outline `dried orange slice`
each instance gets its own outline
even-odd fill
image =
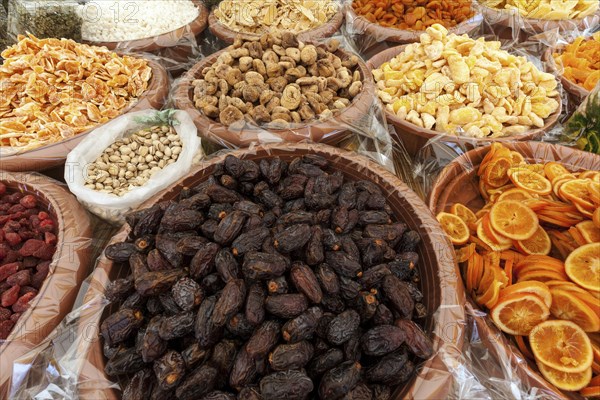
[[[565,272],[571,280],[584,288],[594,292],[600,292],[600,243],[592,243],[580,247],[571,252],[565,261]]]
[[[549,309],[540,297],[532,293],[514,293],[508,296],[501,297],[497,303],[490,311],[490,315],[495,324],[504,332],[515,335],[528,335],[531,330],[539,324],[547,320],[550,314]]]
[[[597,386],[589,386],[585,388],[581,389],[580,394],[585,397],[590,398],[599,398],[600,396],[600,385],[595,385]]]
[[[450,212],[455,215],[462,219],[467,224],[475,222],[477,219],[476,215],[467,207],[462,204],[458,203],[456,203],[452,205]]]
[[[597,207],[593,214],[592,219],[593,222],[596,227],[600,229],[600,207]]]
[[[514,188],[506,191],[499,195],[497,201],[511,200],[520,201],[534,198],[530,193],[523,189],[519,188]]]
[[[515,151],[510,151],[510,158],[513,165],[517,165],[525,162],[525,160],[523,156],[519,153]]]
[[[590,340],[586,333],[576,324],[570,321],[558,320],[548,320],[541,323],[533,328],[529,334],[529,340],[532,351],[538,362],[560,371],[573,373],[585,371],[591,367],[593,360],[593,354]]]
[[[548,287],[548,286],[541,282],[535,281],[525,281],[523,282],[519,282],[507,287],[500,292],[500,299],[519,293],[531,293],[536,295],[541,298],[546,306],[550,308],[552,301],[552,296]]]
[[[483,295],[477,297],[476,300],[480,305],[484,305],[488,308],[492,308],[497,302],[499,297],[500,291],[500,287],[502,286],[502,282],[495,280],[493,282],[484,293]]]
[[[499,243],[489,236],[484,229],[483,222],[480,222],[477,226],[477,237],[484,243],[493,251],[501,251],[510,249],[512,246],[512,241],[509,242]]]
[[[520,241],[515,241],[515,247],[521,252],[528,255],[547,255],[550,253],[552,245],[550,238],[546,232],[542,227],[538,227],[538,228],[534,235],[528,239]]]
[[[556,285],[556,288],[567,291],[571,294],[576,297],[588,306],[594,313],[600,317],[600,299],[597,298],[584,289],[570,282],[563,282],[563,285]],[[598,361],[600,361],[600,351],[599,353],[599,357]]]
[[[527,281],[537,281],[544,282],[552,280],[566,280],[569,278],[564,273],[562,274],[558,272],[541,269],[533,270],[525,272],[519,274],[517,280],[518,282]]]
[[[600,182],[590,180],[588,183],[588,189],[590,198],[595,205],[599,205],[600,203]]]
[[[540,195],[546,195],[552,192],[552,183],[542,175],[529,169],[520,167],[514,167],[509,170],[509,179],[518,187],[533,193]]]
[[[560,287],[550,289],[552,296],[552,304],[550,310],[552,315],[557,318],[574,322],[586,332],[594,332],[600,330],[600,319],[596,313],[581,300],[570,292],[562,289]]]
[[[585,179],[574,179],[566,182],[560,187],[559,191],[559,196],[565,200],[569,200],[577,205],[577,204],[586,209],[593,209],[594,205],[590,198],[590,193],[588,185],[589,180]]]
[[[576,227],[583,239],[588,243],[600,242],[600,229],[595,226],[593,221],[587,220],[577,224]]]
[[[555,162],[549,162],[545,164],[544,168],[544,172],[547,178],[551,181],[552,181],[557,177],[562,175],[569,174],[569,172],[562,164]]]
[[[496,158],[487,165],[484,173],[483,178],[488,186],[495,188],[498,188],[506,184],[509,180],[507,172],[512,165],[510,159],[506,158]]]
[[[590,382],[589,386],[600,386],[600,375],[596,375]]]
[[[534,360],[534,356],[533,355],[528,347],[528,344],[525,342],[529,340],[528,339],[527,336],[523,336],[518,335],[514,336],[517,346],[524,356],[529,359]]]
[[[437,215],[437,219],[445,233],[448,235],[453,244],[457,245],[461,245],[467,243],[469,239],[470,234],[469,229],[466,223],[459,217],[453,214],[442,212]]]
[[[540,371],[546,380],[558,388],[567,391],[576,391],[581,390],[583,395],[583,390],[590,382],[592,375],[591,367],[581,372],[571,373],[558,370],[545,365],[538,361],[537,365]]]
[[[489,215],[492,228],[500,234],[514,240],[524,240],[529,238],[534,235],[538,228],[539,222],[537,215],[527,206],[517,201],[509,200],[496,203],[492,208]]]

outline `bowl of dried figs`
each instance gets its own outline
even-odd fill
[[[66,188],[50,178],[35,174],[1,172],[0,177],[0,382],[0,395],[5,397],[14,361],[32,349],[46,337],[71,309],[81,283],[88,274],[88,265],[91,255],[91,224],[87,213]]]
[[[387,121],[395,127],[409,154],[414,155],[431,140],[441,137],[443,141],[457,143],[470,149],[494,141],[522,141],[533,140],[540,137],[557,123],[562,107],[558,84],[554,75],[541,71],[524,57],[514,55],[502,49],[499,41],[483,41],[454,35],[441,25],[437,24],[426,29],[419,42],[388,49],[370,59],[367,64],[376,82],[379,98],[384,105]],[[479,66],[469,67],[467,57],[452,52],[470,49],[476,46],[487,50],[478,57]],[[519,91],[510,91],[511,81],[520,83]],[[519,67],[528,70],[527,74],[512,75]]]
[[[422,201],[394,175],[360,155],[321,144],[261,145],[251,150],[238,150],[202,163],[187,176],[128,216],[128,222],[106,247],[93,276],[88,300],[104,296],[113,302],[103,313],[91,312],[89,322],[100,338],[88,344],[88,356],[80,380],[102,382],[119,381],[125,399],[169,395],[181,400],[217,396],[224,399],[314,399],[414,397],[445,398],[452,378],[440,356],[461,348],[464,293],[448,241]],[[112,389],[85,392],[89,398],[119,398]]]
[[[174,90],[174,101],[177,108],[184,110],[191,115],[200,133],[210,140],[226,147],[248,147],[251,143],[312,141],[335,144],[344,139],[351,128],[360,123],[361,118],[368,115],[372,105],[375,92],[373,81],[364,63],[355,55],[339,47],[339,42],[333,39],[326,44],[314,44],[299,42],[292,33],[262,35],[261,40],[245,41],[240,39],[230,47],[205,58],[184,75]]]
[[[67,155],[82,139],[87,133],[108,121],[124,113],[151,108],[161,108],[168,94],[169,80],[166,70],[156,61],[133,55],[121,55],[102,47],[90,46],[65,39],[39,39],[33,37],[21,37],[20,42],[4,51],[5,58],[3,66],[0,70],[0,85],[8,100],[5,108],[0,107],[0,169],[11,171],[41,171],[64,164]],[[50,64],[56,64],[56,71],[36,77],[33,71]],[[16,65],[29,65],[25,73]],[[15,74],[22,74],[23,79],[14,81]],[[47,52],[42,53],[36,52],[41,48],[47,48]],[[33,54],[43,54],[34,58]]]
[[[314,41],[332,37],[341,27],[344,17],[341,6],[335,0],[322,0],[318,1],[306,0],[295,1],[279,0],[271,2],[266,2],[259,0],[247,2],[239,2],[235,0],[222,0],[211,12],[208,17],[209,29],[215,36],[229,45],[234,43],[237,36],[245,40],[258,40],[263,34],[275,31],[288,32],[298,35],[299,41]]]

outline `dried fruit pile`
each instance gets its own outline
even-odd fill
[[[449,33],[442,25],[435,24],[420,35],[420,42],[407,45],[403,52],[372,72],[377,83],[379,97],[386,106],[386,110],[396,116],[420,127],[454,135],[479,138],[488,137],[501,137],[522,134],[532,129],[544,127],[545,122],[560,106],[556,80],[553,75],[538,70],[536,66],[522,56],[513,55],[502,49],[500,41],[487,41],[483,38],[474,39]]]
[[[120,56],[104,48],[85,45],[66,39],[38,39],[32,36],[19,36],[19,42],[3,51],[1,56],[5,59],[0,68],[0,146],[7,146],[20,151],[29,150],[72,137],[116,117],[137,100],[146,90],[152,74],[151,68],[145,60],[128,56]]]
[[[220,22],[229,28],[237,32],[256,34],[261,34],[279,30],[294,33],[298,33],[321,26],[331,19],[338,10],[338,6],[334,0],[272,0],[268,1],[258,0],[222,0],[214,11],[215,15]]]
[[[586,396],[600,390],[600,171],[570,172],[560,163],[527,164],[519,153],[494,143],[478,168],[480,194],[486,201],[486,205],[475,213],[462,204],[453,204],[450,213],[442,212],[437,217],[448,236],[458,248],[456,254],[463,268],[464,280],[468,291],[479,305],[487,307],[494,322],[502,331],[512,335],[524,355],[536,362],[543,376],[558,388],[569,391],[579,391]],[[592,374],[597,375],[592,383]]]
[[[239,39],[221,55],[213,65],[204,69],[201,78],[193,81],[195,106],[208,117],[228,126],[246,121],[275,128],[285,128],[292,124],[327,118],[347,107],[363,88],[361,73],[358,68],[358,58],[354,55],[341,58],[334,54],[339,46],[338,40],[330,40],[326,46],[317,46],[299,42],[294,34],[286,32],[281,34],[266,34],[258,41],[243,41]]]
[[[578,37],[571,43],[565,46],[561,52],[554,53],[553,56],[556,62],[562,69],[562,73],[565,78],[589,91],[593,89],[600,79],[600,32],[597,32],[590,37],[586,38],[582,36]]]
[[[365,17],[369,21],[385,27],[389,27],[404,30],[424,30],[428,27],[434,24],[440,24],[448,28],[453,27],[471,18],[474,14],[470,0],[437,1],[417,0],[386,0],[382,1],[370,0],[353,0],[352,6],[357,15]]]
[[[0,181],[0,248],[0,340],[6,339],[22,314],[28,309],[30,301],[36,296],[48,274],[50,263],[56,249],[57,240],[56,231],[56,223],[48,213],[39,207],[38,200],[34,195],[19,192],[7,193],[7,187]]]
[[[128,241],[108,246],[104,254],[117,263],[129,263],[131,275],[113,282],[107,290],[107,297],[121,305],[100,324],[107,359],[106,372],[111,377],[135,373],[124,392],[124,398],[160,398],[174,396],[180,400],[207,398],[236,398],[269,400],[318,398],[332,400],[343,398],[388,398],[393,388],[411,378],[418,358],[425,359],[433,354],[432,342],[412,319],[423,319],[427,313],[419,290],[416,247],[420,236],[395,220],[380,188],[370,181],[346,182],[341,172],[327,173],[327,160],[314,154],[287,163],[277,158],[255,162],[228,156],[204,184],[184,189],[178,201],[166,201],[127,216],[132,232]]]
[[[593,14],[598,10],[599,1],[595,0],[574,0],[566,2],[559,2],[551,0],[536,0],[532,1],[526,0],[478,0],[483,4],[489,7],[499,9],[514,10],[524,17],[547,20],[567,20],[580,19]]]

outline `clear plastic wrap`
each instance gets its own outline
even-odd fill
[[[201,147],[201,142],[191,118],[185,112],[176,110],[165,110],[161,112],[154,110],[145,110],[126,114],[93,131],[72,150],[67,157],[65,168],[65,180],[69,186],[70,191],[93,213],[111,222],[121,224],[125,222],[124,215],[130,211],[135,209],[146,200],[167,187],[173,182],[187,174],[196,159],[202,156]],[[154,126],[159,123],[171,126],[175,129],[182,143],[182,149],[176,162],[165,167],[153,175],[144,185],[136,187],[122,196],[104,193],[85,187],[85,178],[87,167],[93,162],[114,142],[142,129]]]
[[[422,325],[433,341],[434,355],[420,365],[418,371],[404,387],[396,392],[393,398],[446,398],[452,395],[452,377],[469,376],[466,366],[461,364],[460,357],[465,338],[464,292],[449,243],[422,201],[395,176],[385,169],[360,155],[324,145],[299,143],[295,144],[267,145],[226,153],[249,160],[271,159],[278,157],[287,160],[307,154],[317,154],[329,160],[328,170],[341,172],[349,180],[365,179],[374,182],[382,191],[395,216],[406,223],[410,229],[417,231],[422,239],[418,247],[421,291],[426,294],[423,301],[427,311]],[[104,295],[108,282],[131,274],[128,266],[111,262],[103,254],[99,259],[93,274],[82,288],[79,298],[81,302],[45,342],[15,362],[10,398],[39,398],[59,395],[65,399],[89,398],[100,399],[118,399],[122,382],[115,382],[104,373],[106,363],[103,353],[103,342],[99,337],[99,325],[107,315],[107,307],[112,307]],[[184,187],[191,188],[207,179],[217,163],[223,162],[225,155],[201,161],[188,176],[177,182],[169,189],[146,202],[141,208],[149,207],[163,200],[175,199]],[[111,243],[123,242],[127,237],[131,229],[126,225],[112,238]]]
[[[600,81],[587,97],[583,101],[565,125],[565,130],[563,136],[559,139],[566,144],[573,145],[582,150],[591,152],[596,154],[600,154]]]
[[[58,223],[56,235],[58,239],[56,250],[52,258],[48,274],[38,293],[30,302],[30,307],[22,314],[6,340],[0,340],[0,397],[7,398],[8,384],[11,377],[14,362],[42,342],[72,309],[78,290],[89,272],[88,266],[91,261],[92,243],[92,231],[89,216],[85,210],[68,191],[65,185],[44,176],[32,173],[13,173],[1,171],[0,181],[6,185],[10,193],[19,192],[35,195],[39,200],[39,207],[46,210]]]
[[[76,41],[81,41],[82,25],[83,21],[79,11],[79,5],[77,1],[71,0],[63,0],[59,1],[51,0],[9,0],[8,14],[9,12],[8,33],[15,41],[18,35],[22,35],[28,32],[39,38],[63,38],[72,39]]]
[[[369,155],[386,168],[393,170],[392,151],[393,144],[388,129],[380,102],[374,101],[375,89],[373,79],[364,62],[359,57],[356,69],[362,82],[362,88],[346,107],[334,111],[332,116],[300,123],[290,122],[284,127],[260,125],[254,122],[238,121],[228,126],[215,121],[195,106],[193,82],[202,77],[202,71],[224,57],[231,47],[220,51],[202,60],[183,76],[173,84],[171,99],[177,108],[184,110],[191,115],[201,136],[218,147],[233,149],[245,147],[256,144],[296,142],[317,142],[337,146],[344,144],[360,153]],[[331,38],[341,44],[334,54],[344,60],[354,56],[348,43],[344,37],[336,36]],[[306,42],[325,49],[329,40],[323,40],[323,42]]]

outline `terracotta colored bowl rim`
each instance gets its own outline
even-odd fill
[[[556,124],[560,116],[562,109],[562,102],[559,96],[557,100],[559,104],[559,108],[546,119],[544,127],[533,129],[525,133],[506,137],[494,138],[487,137],[485,138],[475,138],[445,134],[432,130],[419,127],[398,117],[390,112],[384,107],[387,121],[402,131],[425,138],[430,139],[438,137],[442,137],[444,141],[462,143],[466,142],[480,145],[485,143],[496,142],[527,141],[539,138]],[[401,45],[384,51],[373,57],[367,62],[367,66],[371,72],[404,51],[406,45]]]
[[[363,16],[356,14],[351,3],[346,3],[345,10],[347,15],[346,22],[354,28],[358,29],[358,34],[367,35],[371,36],[377,41],[386,41],[394,43],[410,43],[419,41],[420,35],[426,30],[404,30],[396,28],[383,26],[369,21]],[[460,35],[470,33],[479,27],[483,21],[483,16],[480,11],[474,10],[475,14],[470,18],[460,23],[453,27],[447,28],[448,32]]]
[[[67,139],[30,150],[12,155],[0,157],[0,169],[14,171],[32,170],[30,163],[41,159],[41,164],[48,168],[63,164],[69,151],[73,149],[86,135],[104,125],[104,123],[93,127],[86,131]],[[121,111],[119,117],[128,113],[150,108],[161,109],[167,99],[169,88],[169,77],[164,67],[154,60],[145,58],[152,70],[152,75],[149,82],[147,90],[133,103]],[[47,154],[39,155],[49,151],[55,151],[50,160]],[[140,54],[128,53],[125,54],[133,57],[140,57]]]
[[[579,19],[553,20],[548,20],[522,17],[516,10],[502,10],[493,8],[480,3],[478,4],[485,18],[492,24],[498,23],[500,25],[507,27],[512,28],[513,17],[519,21],[522,29],[532,31],[536,33],[541,33],[557,29],[562,32],[572,30],[576,28],[580,29],[598,23],[600,16],[600,10],[591,15]]]
[[[420,198],[396,176],[368,159],[355,153],[320,144],[299,143],[258,146],[252,149],[240,149],[200,163],[188,175],[172,185],[169,189],[147,201],[139,208],[146,208],[164,199],[172,199],[177,195],[183,186],[192,186],[206,179],[216,164],[222,162],[227,155],[255,159],[278,156],[289,158],[309,153],[321,154],[335,164],[331,166],[351,179],[372,179],[380,187],[391,190],[387,197],[396,196],[401,199],[401,203],[406,203],[403,214],[408,216],[405,221],[412,221],[412,228],[421,231],[423,241],[420,245],[419,252],[429,267],[423,277],[437,288],[435,298],[428,298],[437,308],[431,312],[426,329],[432,332],[436,354],[421,364],[419,371],[396,398],[414,397],[419,398],[445,398],[451,386],[450,381],[451,377],[443,360],[449,357],[459,357],[464,341],[464,290],[458,274],[458,267],[452,256],[453,252],[449,241],[441,232],[441,228]],[[104,292],[106,285],[111,278],[113,263],[102,254],[99,259],[84,302],[92,301]],[[82,375],[87,379],[97,380],[106,378],[97,376],[99,371],[103,371],[106,362],[102,353],[102,341],[98,339],[89,344],[87,371],[82,371]],[[96,311],[90,311],[90,319],[84,325],[93,327],[97,336],[100,314]],[[128,235],[131,229],[124,225],[119,232],[111,239],[110,243],[122,242]],[[119,398],[113,391],[108,389],[104,391],[106,398],[115,399]]]
[[[474,181],[476,177],[476,171],[484,156],[489,152],[490,146],[485,146],[474,149],[463,154],[449,163],[442,171],[435,182],[428,201],[428,207],[434,215],[442,211],[447,211],[452,204],[448,198],[459,190],[458,183],[468,180]],[[583,168],[594,170],[600,170],[600,156],[595,154],[564,146],[541,142],[514,142],[503,144],[509,148],[522,154],[527,161],[542,162],[559,161],[569,169],[575,171]],[[543,378],[532,363],[522,362],[526,359],[515,346],[510,345],[510,349],[505,349],[511,363],[528,385],[534,387],[538,387],[564,398],[570,398],[574,394],[567,394],[560,391]],[[508,336],[503,334],[498,328],[488,323],[482,318],[477,316],[475,318],[481,337],[496,336],[500,335],[509,342]],[[471,298],[467,296],[469,302],[468,306],[476,310],[481,309],[473,303]],[[493,349],[497,342],[490,340],[485,346]],[[479,200],[484,200],[477,194]],[[478,186],[473,182],[473,187]],[[472,316],[478,313],[471,313]],[[584,166],[580,165],[585,162]]]
[[[41,175],[26,173],[13,173],[0,171],[0,181],[5,184],[10,191],[35,195],[41,208],[47,211],[57,223],[57,242],[56,251],[52,258],[49,273],[36,296],[30,303],[30,307],[23,313],[6,340],[0,344],[0,364],[8,369],[0,368],[0,394],[6,390],[5,384],[11,375],[8,366],[43,340],[62,320],[65,315],[70,312],[81,284],[87,275],[87,268],[91,257],[92,231],[89,216],[85,210],[69,192],[56,181]],[[57,314],[49,314],[54,310]]]
[[[164,48],[172,47],[178,45],[179,40],[188,32],[191,32],[195,37],[201,34],[206,28],[208,24],[208,16],[209,12],[201,0],[191,0],[199,10],[199,15],[193,21],[174,30],[158,35],[145,38],[131,40],[117,41],[98,41],[82,40],[83,43],[99,46],[105,46],[111,50],[118,49],[125,49],[137,51],[152,52]]]
[[[359,59],[358,67],[363,79],[363,87],[360,93],[353,98],[349,106],[336,113],[331,117],[323,120],[315,120],[307,123],[297,124],[287,129],[276,129],[265,127],[257,127],[248,123],[240,130],[235,130],[211,119],[195,107],[193,100],[193,92],[192,81],[200,77],[203,69],[215,63],[219,56],[231,48],[228,47],[202,60],[192,67],[176,84],[173,98],[176,108],[186,111],[193,119],[201,135],[216,143],[230,145],[237,147],[247,147],[251,144],[260,142],[260,132],[267,132],[285,142],[299,142],[308,140],[333,144],[343,140],[350,126],[355,126],[355,121],[368,114],[372,104],[375,93],[375,85],[370,72],[365,63]],[[352,55],[348,50],[341,48],[335,53],[339,56]],[[323,45],[315,43],[318,47]]]
[[[541,60],[545,61],[549,71],[548,72],[552,73],[558,76],[563,86],[567,91],[569,93],[579,100],[582,100],[590,95],[590,91],[579,85],[571,81],[564,76],[560,67],[556,63],[553,54],[558,51],[562,52],[565,46],[564,44],[562,45],[546,49]]]
[[[297,36],[300,41],[314,41],[330,37],[341,27],[344,17],[341,5],[338,10],[328,21],[321,25],[298,33]],[[238,36],[244,40],[251,40],[260,38],[263,34],[246,33],[233,30],[221,23],[212,10],[208,17],[208,24],[210,32],[226,43],[231,45]]]

